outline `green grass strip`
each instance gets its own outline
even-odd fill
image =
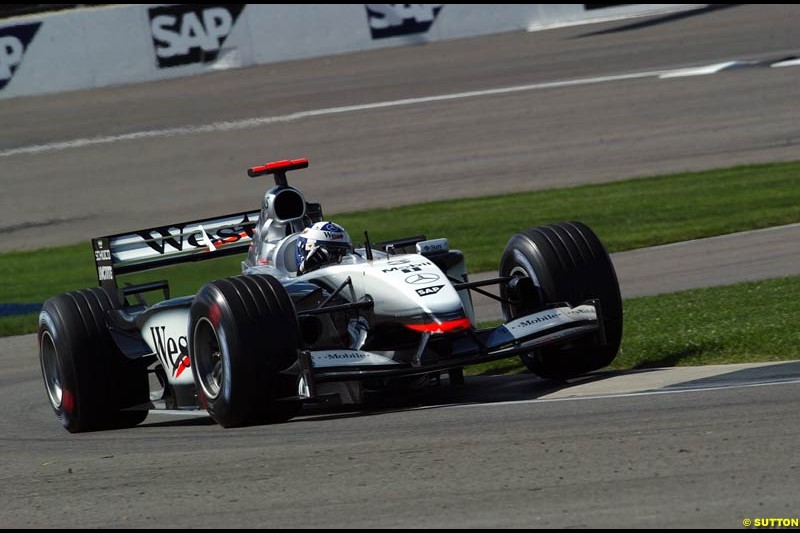
[[[345,226],[356,240],[366,228],[374,242],[425,233],[429,238],[448,236],[452,247],[465,251],[470,272],[478,272],[496,268],[503,248],[511,234],[529,227],[564,220],[581,220],[593,228],[611,252],[796,222],[800,221],[800,162],[791,162],[737,167],[728,169],[636,179],[612,183],[425,204],[336,215],[331,218]],[[0,303],[38,303],[59,292],[96,285],[91,249],[88,243],[36,251],[0,254]],[[193,294],[206,281],[239,273],[242,256],[168,268],[125,278],[132,282],[165,278],[170,279],[173,295]],[[22,320],[23,327],[7,325],[8,318],[0,318],[0,334],[15,334],[34,330],[34,321]]]
[[[611,367],[621,369],[778,361],[800,359],[800,329],[797,324],[797,311],[800,298],[800,276],[708,288],[698,289],[662,295],[629,299],[624,302],[624,330],[621,350]],[[471,366],[467,374],[519,373],[526,370],[518,358]]]
[[[397,208],[373,210],[335,217],[336,221],[348,229],[354,238],[366,227],[374,241],[423,233],[430,237],[448,237],[452,247],[464,250],[471,272],[497,269],[500,254],[511,234],[530,227],[565,220],[580,220],[593,228],[610,251],[619,251],[790,223],[800,221],[800,162],[735,167],[728,169],[636,179],[612,183],[514,194],[484,198],[433,203]]]

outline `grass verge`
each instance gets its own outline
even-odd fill
[[[448,236],[452,247],[465,251],[470,271],[477,272],[496,268],[502,250],[510,235],[525,228],[561,220],[580,220],[591,225],[611,252],[800,221],[800,162],[791,162],[737,167],[728,169],[636,179],[613,183],[417,205],[336,215],[334,219],[348,228],[353,236],[359,235],[362,228],[368,228],[372,239],[376,241],[424,233],[431,237]],[[84,244],[26,252],[0,254],[0,303],[40,303],[52,295],[69,290],[96,285],[90,244]],[[238,274],[241,256],[179,266],[123,278],[131,282],[167,278],[170,282],[173,295],[193,294],[207,280]],[[0,336],[35,331],[34,314],[22,317],[0,317]]]
[[[708,288],[698,289],[662,295],[629,299],[624,302],[624,331],[621,351],[611,367],[621,369],[776,361],[800,359],[800,330],[797,326],[797,303],[800,298],[800,276]],[[516,358],[473,366],[467,369],[469,375],[524,372],[526,367]]]

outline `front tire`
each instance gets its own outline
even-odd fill
[[[300,339],[298,322],[294,307],[285,289],[274,277],[267,275],[248,275],[213,281],[203,286],[195,299],[190,312],[190,332],[189,347],[193,373],[199,396],[203,397],[209,413],[222,427],[234,427],[255,424],[285,421],[295,415],[300,407],[300,401],[279,399],[297,395],[297,376],[281,373],[297,361]]]
[[[143,361],[133,361],[126,359],[115,345],[106,325],[106,313],[121,306],[116,293],[100,288],[90,288],[58,295],[46,301],[40,314],[38,335],[40,363],[46,391],[52,408],[63,427],[71,432],[130,427],[137,425],[147,417],[148,410],[121,411],[126,408],[149,403],[149,384],[146,366]]]
[[[552,303],[567,302],[574,306],[590,299],[599,299],[605,333],[606,343],[601,345],[597,336],[588,336],[568,344],[542,348],[521,356],[523,363],[534,373],[544,378],[563,379],[577,376],[609,365],[617,355],[622,337],[622,304],[617,277],[611,259],[596,234],[587,226],[579,222],[563,222],[526,230],[511,237],[501,257],[499,275],[513,277],[512,283],[500,286],[503,299],[514,298],[515,304],[503,303],[502,308],[506,321],[539,310]],[[515,291],[509,288],[515,284],[521,288]]]

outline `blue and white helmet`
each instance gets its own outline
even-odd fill
[[[296,251],[296,257],[299,275],[305,273],[325,265],[339,263],[342,257],[349,253],[352,249],[352,243],[348,233],[344,228],[335,223],[327,221],[322,221],[314,224],[310,227],[304,229],[297,240]]]

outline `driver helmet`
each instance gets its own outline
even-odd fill
[[[296,258],[299,274],[303,274],[320,267],[331,264],[338,264],[342,258],[352,250],[352,243],[346,230],[338,224],[328,221],[322,221],[314,224],[310,227],[305,228],[298,237],[296,247]]]

